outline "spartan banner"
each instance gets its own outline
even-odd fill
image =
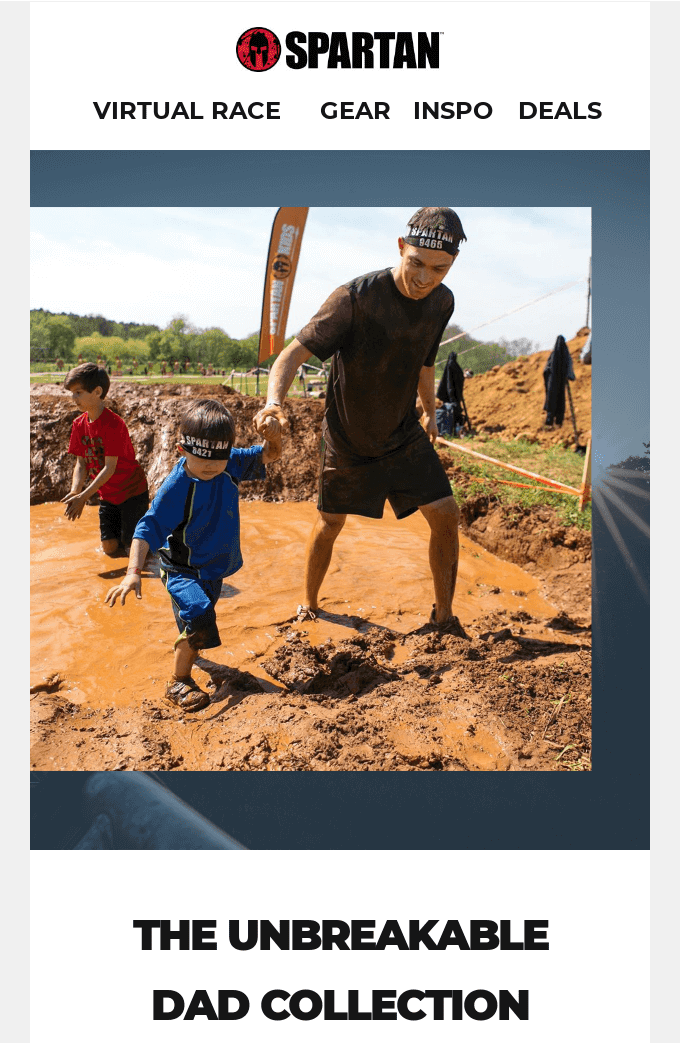
[[[259,362],[263,362],[274,354],[278,354],[284,346],[287,319],[298,262],[301,242],[309,208],[305,207],[281,207],[277,212],[273,225],[268,255],[264,289],[259,351]]]

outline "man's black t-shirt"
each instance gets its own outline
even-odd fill
[[[376,458],[395,451],[418,436],[419,426],[415,408],[416,393],[421,367],[434,365],[441,337],[453,313],[454,301],[452,292],[441,284],[425,299],[418,301],[407,298],[397,290],[391,268],[359,277],[337,289],[298,335],[301,344],[323,361],[332,357],[324,424],[324,437],[335,450],[354,456]]]

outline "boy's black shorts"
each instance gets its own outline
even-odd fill
[[[421,507],[452,495],[451,485],[433,446],[421,428],[417,436],[407,445],[384,457],[376,458],[353,457],[336,452],[322,437],[319,488],[318,509],[331,514],[348,514],[374,518],[382,518],[385,501],[389,502],[398,520],[406,518]]]
[[[126,548],[130,546],[136,525],[149,508],[149,495],[148,490],[143,493],[129,499],[120,504],[115,504],[102,500],[99,507],[100,536],[102,541],[117,539],[121,545]]]

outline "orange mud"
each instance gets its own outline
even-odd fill
[[[143,600],[105,607],[104,594],[123,575],[127,559],[106,559],[98,548],[98,512],[89,506],[76,524],[66,521],[61,503],[41,503],[31,508],[32,550],[32,768],[38,770],[572,770],[590,766],[590,659],[588,618],[566,616],[561,602],[542,591],[544,579],[500,559],[463,535],[455,610],[461,623],[441,631],[427,623],[432,597],[427,551],[428,529],[420,514],[398,524],[388,513],[380,523],[351,516],[338,542],[322,592],[322,614],[316,622],[290,621],[299,599],[306,538],[316,513],[311,503],[250,501],[241,503],[244,568],[225,583],[217,611],[223,645],[200,658],[194,675],[211,693],[212,705],[195,715],[185,714],[164,701],[163,690],[172,668],[172,644],[178,631],[154,561],[143,580]]]

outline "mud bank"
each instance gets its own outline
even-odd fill
[[[264,400],[241,395],[228,387],[216,385],[186,385],[169,382],[145,386],[114,380],[106,403],[126,421],[139,460],[147,475],[153,493],[176,461],[174,446],[180,417],[190,399],[208,396],[221,399],[234,414],[237,425],[237,446],[248,445],[257,440],[251,422]],[[521,435],[542,445],[574,445],[573,428],[568,410],[562,429],[545,430],[543,369],[550,352],[542,352],[509,363],[465,382],[465,399],[474,428],[495,434],[508,442]],[[69,491],[73,462],[67,452],[70,428],[77,414],[70,394],[58,383],[31,387],[31,505],[60,499]],[[250,484],[244,495],[248,498],[269,501],[315,499],[323,402],[309,399],[288,399],[287,406],[290,428],[282,461],[269,467],[266,482]],[[582,444],[591,436],[591,367],[580,362],[579,353],[587,338],[584,333],[568,341],[577,380],[570,385]],[[450,462],[448,453],[441,457]]]
[[[463,505],[462,529],[489,551],[522,566],[542,579],[545,594],[576,615],[589,615],[591,553],[589,535],[560,525],[552,507],[533,511],[517,509],[511,514],[478,495]],[[176,461],[175,442],[180,417],[190,399],[209,395],[224,401],[237,420],[237,445],[248,445],[257,440],[251,422],[264,400],[243,396],[226,387],[162,384],[143,387],[132,383],[114,382],[107,402],[126,420],[138,458],[146,472],[153,494]],[[61,385],[38,385],[31,389],[31,505],[60,500],[69,490],[74,460],[66,452],[71,424],[77,415],[70,395]],[[268,502],[316,501],[319,447],[323,404],[315,400],[296,399],[288,401],[289,435],[284,441],[282,461],[269,466],[266,482],[243,483],[243,499]],[[512,370],[525,367],[531,375],[531,437],[550,444],[556,439],[568,439],[567,424],[560,435],[542,430],[542,368],[548,353],[509,365]],[[506,397],[506,383],[514,380],[504,367],[494,376],[487,374],[469,381],[470,402],[482,403],[485,415],[497,415]],[[458,470],[448,451],[439,454],[452,481],[461,486],[467,479]],[[590,368],[578,363],[577,340],[571,343],[577,371],[581,375],[581,392],[590,391]],[[520,433],[526,429],[527,419],[523,414],[516,419]],[[507,425],[504,432],[509,438],[519,432]]]
[[[545,429],[543,406],[545,396],[543,370],[551,352],[545,351],[522,357],[467,380],[465,384],[465,397],[471,421],[476,430],[493,434],[506,442],[521,436],[545,446],[557,445],[574,446],[576,442],[568,400],[564,422],[561,428]],[[591,436],[591,410],[592,366],[581,362],[580,353],[587,340],[587,328],[583,328],[567,343],[572,359],[575,377],[570,387],[580,442],[584,445]],[[465,365],[464,355],[459,360]]]
[[[115,381],[106,400],[108,406],[125,420],[139,461],[145,471],[153,495],[177,461],[176,444],[180,419],[190,400],[207,397],[216,398],[225,403],[234,416],[237,427],[236,446],[251,445],[259,441],[252,424],[253,417],[264,403],[264,399],[239,395],[228,387],[174,384],[163,384],[143,386]],[[71,425],[78,414],[69,392],[60,385],[36,385],[31,390],[31,505],[58,500],[69,492],[74,461],[67,452]],[[317,400],[301,399],[294,402],[289,410],[289,433],[282,461],[269,465],[266,482],[249,482],[243,489],[243,496],[248,499],[271,501],[288,500],[307,500],[315,498],[321,423],[324,405]]]
[[[217,610],[223,645],[199,661],[197,679],[211,691],[211,705],[197,715],[183,715],[163,701],[163,688],[170,671],[175,630],[166,596],[152,562],[144,579],[143,599],[112,610],[103,604],[105,593],[122,575],[126,562],[107,559],[98,550],[97,511],[88,507],[78,523],[67,522],[58,503],[32,507],[32,768],[40,770],[586,770],[590,764],[590,635],[586,613],[566,613],[556,599],[544,596],[544,580],[463,537],[456,609],[460,622],[442,633],[427,624],[431,599],[426,526],[420,515],[399,523],[386,516],[380,523],[351,517],[339,541],[324,589],[323,611],[317,621],[295,621],[305,540],[315,512],[311,503],[243,503],[244,567],[225,588]]]

